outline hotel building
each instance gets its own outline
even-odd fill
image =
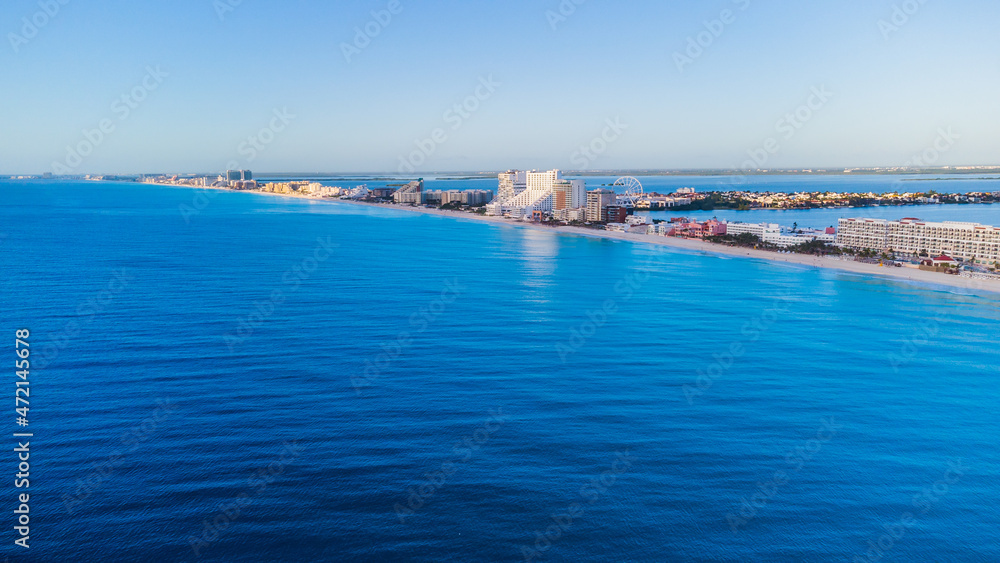
[[[502,201],[510,199],[524,191],[527,187],[527,172],[512,170],[508,170],[507,172],[499,174],[499,184],[497,196],[497,201]]]
[[[747,233],[755,236],[762,241],[784,248],[795,246],[817,240],[829,244],[836,242],[837,238],[832,228],[824,230],[805,229],[795,232],[787,231],[777,224],[763,223],[758,224],[736,222],[725,224],[721,234],[736,236]],[[710,236],[717,236],[716,232]]]
[[[424,183],[422,178],[416,181],[410,182],[393,193],[393,199],[396,204],[419,204],[423,203],[423,199]]]
[[[475,207],[481,206],[487,204],[493,197],[493,192],[489,190],[431,190],[422,192],[423,199],[423,203],[434,205],[445,205],[452,204],[469,205]]]
[[[602,222],[607,220],[607,207],[615,205],[617,201],[617,196],[615,191],[608,189],[597,189],[587,193],[586,220],[590,222]]]
[[[741,234],[750,234],[764,241],[780,236],[781,232],[781,228],[779,224],[762,223],[757,224],[749,223],[733,222],[735,223],[728,223],[725,234],[733,236],[737,236]]]
[[[968,261],[991,265],[1000,262],[1000,228],[967,222],[926,222],[911,217],[896,221],[890,221],[878,219],[852,218],[839,220],[837,244],[842,247],[880,252],[892,251],[899,254],[913,254],[946,255]]]
[[[518,218],[530,217],[537,211],[553,213],[556,203],[556,185],[559,183],[567,208],[582,197],[579,192],[585,191],[583,180],[567,181],[563,179],[560,171],[556,169],[542,172],[536,171],[523,172],[511,170],[499,175],[498,197],[487,206],[487,215],[507,215]],[[568,186],[561,182],[570,182]]]
[[[585,182],[582,180],[572,180],[558,179],[553,184],[553,193],[554,197],[553,210],[558,211],[568,209],[575,209],[585,207],[586,203],[586,193]]]

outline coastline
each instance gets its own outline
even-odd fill
[[[833,269],[860,275],[886,278],[924,286],[939,286],[962,289],[974,294],[1000,295],[1000,281],[974,279],[904,267],[898,268],[803,254],[786,254],[770,251],[728,246],[699,240],[608,231],[565,225],[551,227],[499,217],[481,215],[459,211],[366,202],[299,195],[254,191],[242,191],[219,187],[193,188],[189,186],[174,186],[192,189],[205,189],[236,193],[244,193],[328,203],[353,205],[404,212],[412,212],[461,220],[466,220],[575,236],[581,236],[661,246],[703,254],[763,260],[806,267]]]
[[[700,240],[607,231],[564,225],[550,227],[498,217],[483,216],[465,212],[362,202],[338,199],[326,201],[385,209],[414,212],[451,218],[469,220],[576,236],[582,236],[662,246],[704,254],[719,255],[764,260],[807,267],[833,269],[866,276],[876,276],[914,283],[922,286],[933,285],[963,289],[973,293],[1000,294],[1000,281],[980,280],[904,267],[898,268],[803,254],[785,254],[769,251],[727,246]],[[301,196],[289,196],[305,199],[318,199]]]

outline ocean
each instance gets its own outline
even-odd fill
[[[1,326],[14,359],[15,330],[30,329],[30,426],[18,427],[8,411],[10,432],[31,432],[30,488],[15,489],[16,454],[6,455],[7,554],[18,561],[618,561],[655,562],[1000,561],[1000,430],[996,335],[1000,312],[995,295],[846,273],[338,203],[144,185],[50,181],[0,181]],[[30,492],[31,549],[16,547],[13,511],[17,493]]]

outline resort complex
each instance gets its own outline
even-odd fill
[[[890,221],[878,219],[848,218],[840,220],[836,241],[837,245],[858,250],[869,250],[891,254],[923,256],[944,254],[963,261],[989,265],[1000,263],[1000,228],[965,222],[928,222],[913,218],[906,218],[896,221]]]
[[[1000,199],[1000,192],[957,194],[826,194],[821,197],[806,193],[698,192],[691,188],[681,188],[671,194],[646,193],[636,177],[624,177],[596,189],[588,190],[584,179],[567,179],[559,169],[543,171],[508,170],[497,175],[497,191],[481,189],[427,190],[423,179],[369,188],[366,184],[348,188],[324,185],[316,181],[300,180],[260,183],[249,170],[227,171],[216,178],[164,176],[142,178],[143,182],[245,191],[313,198],[328,198],[412,208],[440,208],[462,210],[490,218],[550,226],[560,225],[646,237],[665,237],[765,250],[844,257],[879,264],[929,268],[943,272],[993,276],[1000,262],[1000,227],[964,222],[930,222],[908,217],[897,221],[862,218],[840,218],[837,227],[803,228],[768,222],[756,223],[713,219],[699,220],[679,215],[668,218],[654,218],[646,211],[669,210],[702,210],[737,206],[745,208],[855,207],[850,202],[873,207],[883,205],[872,201],[929,205],[945,203],[990,203]]]
[[[536,211],[547,214],[582,209],[586,204],[586,189],[584,180],[564,180],[559,170],[543,171],[520,171],[510,170],[499,175],[497,198],[487,205],[486,214],[494,216],[509,216],[518,217],[533,216]]]

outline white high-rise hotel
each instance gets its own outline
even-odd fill
[[[586,189],[584,180],[564,180],[559,170],[552,170],[543,172],[510,170],[498,176],[499,184],[497,198],[487,206],[487,215],[508,215],[519,218],[531,215],[535,210],[550,213],[561,210],[580,208],[586,206]]]
[[[527,185],[527,172],[510,170],[508,172],[499,174],[499,187],[496,201],[503,201],[514,197],[526,189]]]
[[[898,254],[916,254],[925,252],[932,256],[946,254],[951,257],[991,265],[1000,261],[1000,228],[973,223],[957,222],[927,222],[911,218],[894,221],[875,219],[852,218],[840,219],[837,237],[837,245],[861,250],[873,250],[879,252],[893,251]]]

